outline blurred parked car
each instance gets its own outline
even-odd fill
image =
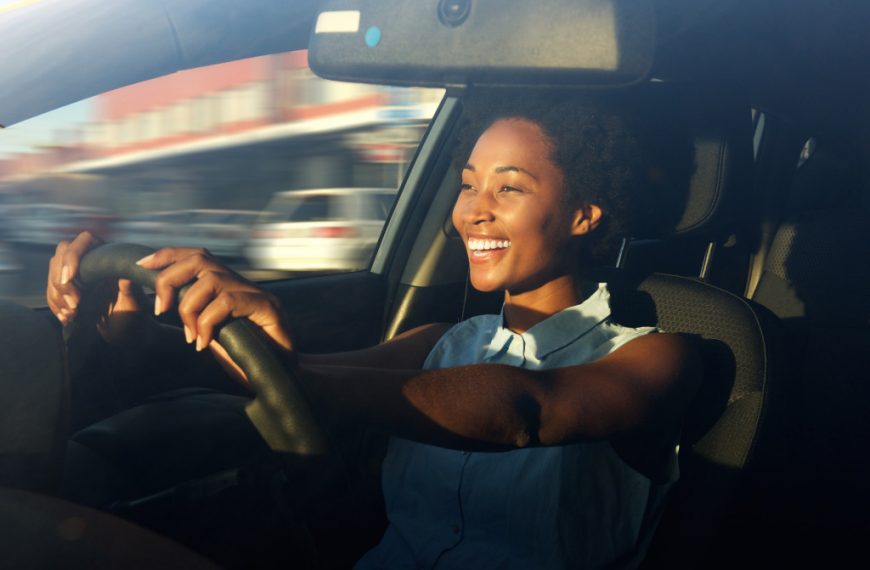
[[[277,192],[254,226],[244,253],[252,265],[259,269],[296,271],[355,270],[366,267],[396,196],[396,190],[384,188],[335,188]]]
[[[134,215],[118,223],[116,227],[119,240],[158,248],[171,246],[192,247],[205,247],[215,255],[234,258],[242,256],[242,251],[251,226],[261,212],[240,210],[195,209],[191,210],[146,212]]]
[[[100,208],[70,205],[39,203],[9,206],[6,211],[8,240],[12,242],[55,246],[59,241],[69,239],[86,230],[108,239],[112,237],[113,220],[109,212]]]

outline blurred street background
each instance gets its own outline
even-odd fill
[[[122,88],[0,130],[0,296],[31,305],[43,304],[47,263],[56,243],[87,229],[109,241],[138,243],[155,247],[174,245],[205,247],[251,277],[265,279],[327,271],[347,271],[366,267],[409,161],[443,94],[441,90],[403,89],[332,82],[319,79],[308,70],[306,52],[292,52],[185,71]]]

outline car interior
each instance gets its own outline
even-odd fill
[[[614,319],[627,325],[653,324],[690,339],[703,359],[703,383],[684,420],[679,456],[681,476],[642,568],[835,567],[858,555],[870,523],[869,460],[862,451],[870,435],[867,413],[870,330],[867,157],[870,119],[866,65],[870,52],[863,30],[870,8],[857,0],[839,3],[664,0],[536,3],[459,0],[409,4],[400,0],[329,0],[311,3],[297,15],[293,48],[308,48],[312,70],[327,78],[360,82],[445,87],[445,96],[414,156],[368,270],[262,283],[283,302],[303,353],[337,352],[371,346],[425,322],[452,322],[499,310],[501,299],[474,291],[468,284],[464,246],[449,222],[459,176],[452,160],[466,107],[507,90],[609,90],[655,118],[661,152],[689,145],[693,170],[685,186],[652,185],[651,216],[659,220],[646,235],[626,236],[613,262],[589,271],[614,291]],[[240,320],[222,328],[220,340],[251,375],[255,399],[248,416],[275,453],[257,467],[233,466],[96,511],[56,500],[67,446],[83,447],[95,455],[112,455],[104,436],[115,428],[104,411],[129,398],[114,374],[120,358],[83,331],[62,330],[46,308],[29,309],[4,301],[0,307],[0,381],[7,396],[0,400],[0,543],[18,567],[91,567],[92,560],[133,567],[347,568],[380,538],[386,523],[378,484],[386,436],[363,429],[335,442],[332,456],[323,455],[324,439],[302,397],[250,327]],[[111,246],[92,260],[92,280],[119,274],[148,284],[153,275],[134,266],[142,250]],[[506,43],[504,29],[522,30]]]

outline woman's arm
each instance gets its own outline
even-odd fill
[[[556,445],[586,440],[619,438],[641,433],[670,431],[681,422],[683,412],[698,383],[698,358],[685,340],[678,335],[652,334],[631,341],[613,353],[593,363],[542,371],[532,371],[504,365],[483,364],[426,371],[412,370],[406,371],[323,366],[300,372],[302,384],[317,408],[331,423],[362,422],[380,427],[393,434],[434,445],[467,449],[497,450],[540,445]]]
[[[698,357],[679,335],[655,334],[642,336],[596,362],[558,369],[535,371],[501,365],[482,364],[437,370],[419,371],[426,354],[445,331],[448,325],[422,326],[378,347],[330,356],[297,356],[277,299],[229,271],[202,251],[163,249],[142,264],[161,271],[155,285],[160,311],[171,307],[178,287],[194,281],[178,309],[192,343],[194,338],[199,349],[210,345],[220,358],[222,349],[212,341],[215,327],[230,317],[248,318],[257,325],[283,350],[289,367],[295,371],[317,409],[334,425],[360,420],[394,434],[429,443],[466,449],[503,449],[539,445],[555,445],[591,439],[618,440],[640,434],[675,431],[698,380]],[[224,352],[222,362],[233,364]]]

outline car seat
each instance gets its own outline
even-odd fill
[[[790,420],[794,428],[795,465],[778,494],[782,505],[769,527],[780,529],[779,541],[796,560],[804,562],[813,555],[830,563],[831,557],[860,547],[861,541],[855,542],[854,533],[870,526],[870,457],[863,451],[870,438],[870,421],[866,409],[870,394],[867,371],[870,367],[870,298],[867,285],[870,281],[870,242],[867,238],[868,204],[856,166],[845,156],[811,139],[804,148],[804,156],[796,171],[780,223],[772,238],[752,299],[781,317],[789,335],[789,358],[795,363],[792,381],[796,397]]]
[[[643,568],[712,568],[725,566],[724,560],[745,555],[737,547],[750,531],[749,517],[766,490],[788,464],[788,458],[776,448],[785,430],[782,381],[786,373],[784,335],[780,323],[768,310],[699,278],[651,272],[648,264],[639,268],[629,257],[618,261],[618,271],[603,272],[613,294],[613,320],[634,326],[653,323],[665,331],[680,333],[695,341],[704,361],[702,385],[685,418],[679,453],[681,477],[653,539]],[[720,105],[711,105],[709,96],[695,100],[690,94],[679,98],[679,113],[693,141],[695,168],[684,200],[664,199],[659,207],[676,209],[662,218],[676,221],[633,238],[662,243],[688,239],[697,242],[720,242],[744,222],[746,202],[750,199],[752,163],[752,128],[750,106],[729,98],[720,99]],[[706,260],[696,257],[699,273]]]

